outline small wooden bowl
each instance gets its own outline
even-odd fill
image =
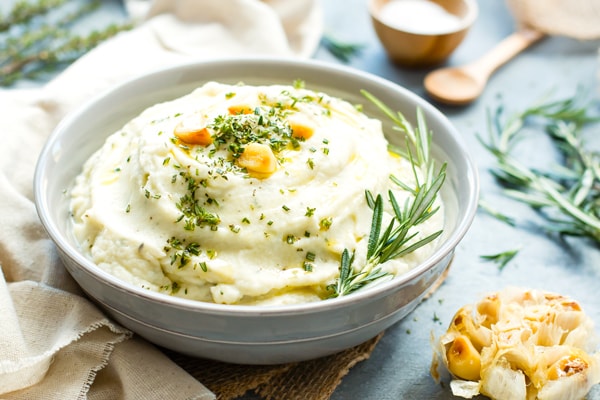
[[[459,21],[452,27],[445,28],[436,23],[433,15],[431,19],[421,13],[414,15],[413,21],[417,20],[426,21],[417,28],[413,27],[402,27],[400,23],[396,24],[388,17],[384,17],[383,12],[387,3],[409,1],[414,4],[415,0],[368,0],[369,11],[375,31],[385,50],[392,61],[398,65],[412,67],[424,67],[437,65],[445,61],[461,42],[476,19],[478,12],[476,0],[420,0],[442,7],[448,14],[458,17]]]

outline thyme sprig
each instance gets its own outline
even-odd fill
[[[591,116],[589,105],[581,104],[580,93],[571,98],[539,104],[518,113],[509,118],[505,118],[503,107],[498,107],[493,115],[488,115],[488,140],[479,139],[486,149],[496,157],[496,167],[490,171],[505,188],[505,193],[511,197],[528,205],[542,215],[548,222],[544,227],[549,231],[565,235],[589,237],[600,243],[600,152],[589,149],[585,144],[582,135],[583,128],[600,120],[600,116]],[[529,167],[513,156],[512,152],[518,140],[525,136],[525,127],[540,127],[539,131],[547,133],[559,157],[559,162],[545,169]]]
[[[29,1],[21,0],[15,3],[7,16],[0,15],[0,32],[6,31],[13,26],[25,23],[46,12],[65,3],[67,0],[40,0],[36,3],[31,4]]]
[[[369,190],[365,192],[366,202],[373,212],[367,248],[365,265],[356,267],[354,253],[347,249],[342,252],[338,279],[328,287],[332,293],[331,297],[338,297],[347,295],[384,278],[391,278],[391,274],[382,270],[381,264],[413,252],[431,242],[441,235],[442,229],[418,240],[414,240],[418,235],[416,227],[427,220],[439,210],[434,204],[446,177],[446,163],[436,170],[434,161],[430,154],[431,133],[428,129],[422,110],[417,110],[417,127],[413,128],[402,114],[394,112],[368,92],[362,91],[363,95],[388,116],[395,124],[395,128],[405,134],[407,146],[405,150],[397,149],[410,161],[415,181],[414,188],[391,175],[390,179],[401,188],[412,193],[413,197],[409,197],[404,204],[400,205],[392,191],[388,191],[388,199],[393,212],[387,226],[383,230],[385,210],[383,196],[379,193],[375,198]],[[424,178],[420,177],[419,171],[423,171]]]
[[[66,66],[103,41],[122,31],[132,28],[132,23],[112,24],[108,26],[81,36],[73,34],[73,25],[83,16],[93,11],[102,3],[98,0],[88,1],[74,11],[56,11],[61,7],[67,5],[65,0],[38,0],[34,1],[17,1],[7,16],[0,16],[0,86],[8,86],[21,79],[33,79],[44,73]]]

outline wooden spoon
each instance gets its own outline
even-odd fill
[[[426,76],[424,82],[425,89],[434,100],[451,105],[465,105],[476,99],[483,91],[489,78],[495,70],[525,49],[542,38],[545,34],[529,29],[524,29],[514,33],[503,40],[478,60],[463,66],[444,68],[433,71]]]

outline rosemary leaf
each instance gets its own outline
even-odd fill
[[[490,215],[503,222],[511,226],[516,226],[516,223],[514,219],[502,213],[494,208],[487,202],[480,198],[479,203],[479,207],[485,211]]]
[[[374,254],[377,249],[377,246],[380,234],[382,222],[383,214],[383,203],[382,196],[378,195],[373,208],[373,214],[370,233],[368,245],[367,258],[371,258]]]

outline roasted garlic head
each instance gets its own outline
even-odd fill
[[[584,398],[592,386],[600,382],[600,354],[597,350],[597,343],[592,321],[583,311],[576,301],[561,295],[541,291],[515,288],[508,288],[499,292],[487,295],[475,305],[464,306],[455,314],[446,333],[435,342],[436,352],[432,366],[432,373],[436,376],[436,369],[440,359],[454,378],[450,385],[454,395],[467,398],[482,394],[494,399],[529,400],[539,399],[574,400]]]

